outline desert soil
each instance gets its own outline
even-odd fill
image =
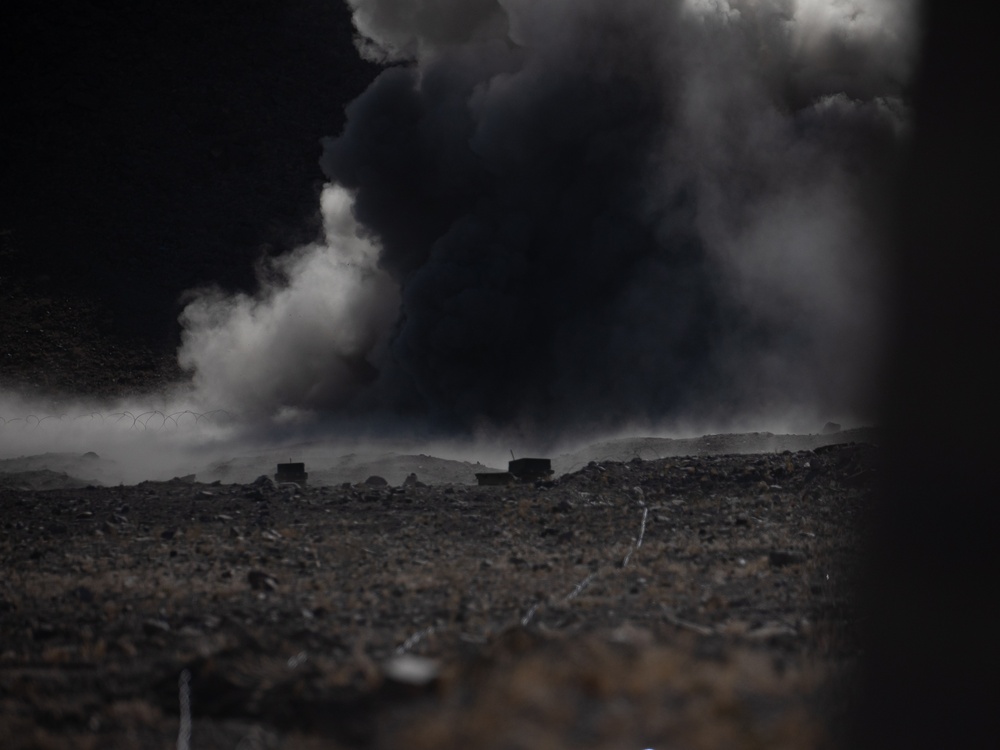
[[[429,748],[658,748],[823,748],[846,744],[859,645],[855,589],[863,522],[869,508],[879,449],[871,443],[847,443],[808,450],[593,463],[549,481],[496,487],[450,484],[296,486],[175,481],[40,491],[12,483],[0,488],[0,734],[5,748]]]

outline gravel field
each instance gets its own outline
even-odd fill
[[[0,590],[0,734],[11,748],[174,748],[230,748],[822,748],[843,741],[859,650],[855,589],[862,521],[868,512],[879,449],[870,443],[840,443],[807,450],[595,462],[549,481],[501,486],[363,482],[326,486],[202,483],[180,480],[105,487],[35,490],[11,473],[0,490],[2,579]]]

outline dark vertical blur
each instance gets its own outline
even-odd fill
[[[1000,677],[996,571],[1000,490],[996,456],[998,367],[997,294],[998,210],[991,153],[995,148],[995,85],[990,66],[996,34],[978,13],[938,0],[925,3],[925,47],[915,95],[916,140],[899,212],[897,333],[893,363],[886,387],[889,433],[886,473],[869,564],[865,692],[860,717],[860,746],[875,748],[959,748],[1000,746]]]

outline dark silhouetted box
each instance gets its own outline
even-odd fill
[[[303,485],[307,482],[308,475],[305,471],[305,467],[304,463],[299,462],[297,463],[287,463],[277,464],[277,472],[275,476],[276,483],[288,482],[292,482]]]
[[[549,478],[553,472],[550,459],[532,458],[523,458],[510,461],[508,471],[519,481],[529,481]]]

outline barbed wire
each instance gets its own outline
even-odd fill
[[[0,415],[0,429],[7,426],[38,429],[45,422],[52,420],[63,423],[85,420],[99,421],[103,424],[124,425],[129,429],[168,429],[170,424],[175,428],[179,428],[182,421],[193,420],[194,425],[204,420],[210,423],[217,424],[234,419],[234,414],[224,409],[217,409],[201,412],[186,409],[169,413],[156,409],[136,413],[128,410],[108,413],[94,412],[72,416],[68,414],[54,415],[44,415],[28,414],[23,416],[9,417]]]

